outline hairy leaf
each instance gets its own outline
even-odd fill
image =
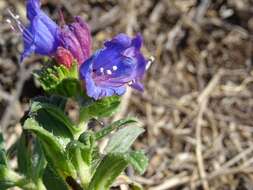
[[[128,164],[128,160],[126,158],[124,154],[119,153],[115,153],[113,154],[109,154],[105,156],[98,166],[94,175],[91,181],[88,189],[91,190],[108,190],[110,186],[114,181],[119,174],[126,168]]]
[[[49,166],[47,166],[44,173],[43,178],[43,182],[48,190],[69,190],[68,186],[64,180],[59,176],[58,175],[57,173],[52,170],[54,169]]]
[[[105,149],[105,152],[110,153],[115,152],[119,152],[123,153],[128,151],[130,147],[138,136],[145,131],[143,130],[145,129],[138,127],[133,126],[130,126],[123,128],[114,133],[112,137],[109,141],[108,144]]]
[[[112,96],[96,101],[95,101],[91,99],[88,101],[85,102],[87,103],[83,105],[80,110],[80,117],[81,121],[86,121],[92,118],[98,118],[107,117],[113,115],[116,111],[120,104],[120,97],[116,96]]]
[[[54,135],[46,130],[42,127],[40,125],[37,121],[31,118],[27,119],[24,125],[24,129],[29,130],[35,133],[39,139],[43,147],[46,158],[49,163],[64,177],[69,176],[76,176],[75,172],[74,167],[68,158],[65,149],[63,140],[60,138],[55,137]]]
[[[40,110],[42,110],[48,114],[44,114],[44,117],[50,117],[49,119],[53,121],[53,120],[58,121],[58,122],[61,126],[62,127],[55,129],[58,130],[56,131],[61,130],[60,132],[62,132],[65,130],[65,133],[67,133],[71,132],[71,135],[75,136],[74,135],[82,130],[81,128],[77,128],[75,125],[64,112],[64,109],[61,109],[57,106],[53,104],[41,102],[40,100],[36,99],[35,99],[32,104],[30,112],[31,115],[37,115],[38,118],[40,118],[40,115],[36,113],[41,113]],[[54,129],[49,129],[52,130]],[[45,97],[44,99],[46,99]],[[65,129],[63,129],[64,127]]]
[[[7,158],[6,153],[4,146],[4,139],[2,133],[0,133],[0,164],[7,166],[8,166]]]
[[[137,121],[136,120],[132,118],[127,118],[129,119],[122,119],[117,121],[106,127],[105,127],[99,131],[95,133],[95,137],[97,141],[98,140],[104,137],[113,131],[121,127],[122,126],[129,124],[137,123]]]
[[[143,151],[133,151],[129,152],[129,153],[127,158],[129,162],[134,168],[136,170],[140,173],[138,174],[143,174],[145,171],[148,165],[148,159],[145,155]]]

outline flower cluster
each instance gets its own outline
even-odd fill
[[[136,35],[133,39],[125,34],[119,34],[111,40],[104,43],[104,47],[91,55],[91,46],[92,42],[90,30],[88,26],[80,17],[75,17],[74,23],[68,24],[58,25],[41,10],[40,0],[27,0],[27,17],[29,21],[29,25],[25,26],[20,22],[17,15],[14,15],[11,11],[12,18],[16,23],[15,27],[12,25],[13,29],[18,30],[22,33],[24,45],[24,50],[21,56],[21,61],[33,53],[41,55],[48,56],[55,58],[58,63],[70,68],[75,60],[79,65],[80,78],[86,88],[87,95],[95,99],[100,99],[107,96],[118,95],[122,95],[125,93],[127,85],[140,91],[143,91],[143,86],[140,82],[144,75],[147,62],[140,50],[142,45],[143,40],[140,34]],[[8,22],[12,24],[11,20],[8,18]]]

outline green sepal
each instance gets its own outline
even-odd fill
[[[144,131],[144,129],[140,127],[134,126],[130,126],[120,129],[115,133],[113,135],[110,139],[105,149],[105,152],[108,153],[118,152],[123,153],[128,151],[130,147],[139,135],[143,133]]]
[[[60,138],[58,138],[48,131],[41,127],[39,123],[35,120],[31,118],[30,118],[28,119],[27,119],[24,125],[24,129],[27,130],[31,131],[36,134],[38,139],[39,139],[44,151],[43,151],[47,161],[56,169],[59,173],[64,178],[68,176],[76,177],[76,173],[73,165],[69,159],[65,151],[65,142]]]
[[[82,94],[80,81],[78,80],[79,76],[78,71],[78,65],[76,62],[72,64],[71,68],[68,68],[62,65],[56,65],[50,64],[49,66],[45,66],[42,70],[35,72],[34,75],[38,80],[45,91],[50,94],[55,94],[70,97],[74,97],[79,96]]]

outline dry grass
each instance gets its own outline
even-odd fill
[[[194,0],[128,0],[114,1],[92,0],[88,1],[76,0],[53,0],[42,6],[56,18],[58,6],[57,2],[61,2],[65,15],[69,18],[74,15],[80,15],[88,20],[93,31],[94,43],[94,49],[100,46],[104,40],[120,32],[125,32],[132,35],[139,31],[143,34],[145,41],[144,51],[147,57],[153,55],[156,59],[149,70],[145,80],[145,91],[142,95],[133,91],[125,95],[122,111],[116,118],[120,118],[126,115],[136,115],[143,123],[147,132],[134,146],[145,149],[150,158],[150,165],[144,176],[135,176],[129,168],[128,176],[144,185],[145,189],[152,190],[183,189],[202,189],[206,190],[223,189],[236,190],[253,189],[253,62],[253,35],[253,2],[249,0],[220,0],[214,1],[204,0],[200,1]],[[0,28],[0,73],[0,99],[1,127],[6,129],[6,136],[13,135],[13,128],[6,126],[15,126],[19,119],[27,108],[27,99],[42,92],[35,87],[33,82],[26,73],[30,73],[30,69],[36,66],[41,59],[32,58],[28,60],[26,66],[18,65],[17,58],[22,47],[19,38],[12,34],[6,24],[2,24]],[[23,2],[13,0],[5,1],[0,2],[1,18],[6,18],[5,7],[11,7],[24,17]],[[122,190],[127,187],[121,185]],[[28,92],[31,87],[35,89]]]

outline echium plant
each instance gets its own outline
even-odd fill
[[[141,35],[139,34],[132,38],[123,33],[104,43],[104,47],[91,54],[91,46],[92,42],[89,26],[79,17],[75,17],[74,22],[66,25],[62,17],[60,27],[41,10],[39,0],[27,0],[27,17],[30,22],[27,26],[23,25],[16,15],[10,11],[11,18],[6,20],[11,24],[12,29],[22,34],[24,45],[24,50],[21,55],[20,62],[33,53],[48,57],[42,69],[33,73],[47,95],[32,99],[29,112],[21,121],[23,125],[23,133],[16,143],[8,151],[4,149],[2,136],[0,147],[0,190],[7,189],[15,186],[27,190],[66,190],[70,189],[79,190],[108,190],[115,180],[130,165],[141,174],[145,171],[148,161],[142,150],[132,150],[131,146],[137,137],[145,131],[137,125],[137,121],[131,118],[119,120],[97,130],[92,129],[88,124],[91,119],[97,121],[101,118],[112,116],[116,112],[121,100],[120,96],[126,92],[128,86],[143,92],[143,86],[140,82],[145,72],[147,62],[140,50],[143,42]],[[72,103],[78,105],[77,113],[78,117],[74,119],[69,116],[67,106]],[[15,170],[9,166],[8,159],[13,156],[16,151],[18,165]],[[101,139],[110,137],[104,149],[99,146]],[[134,189],[142,189],[136,183],[127,180]]]

